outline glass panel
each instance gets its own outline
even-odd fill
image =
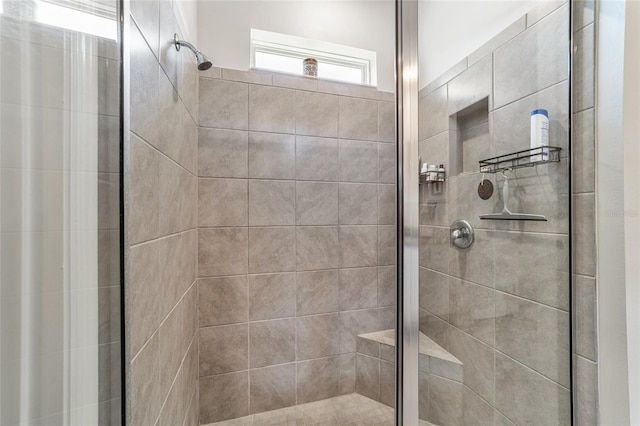
[[[569,187],[569,6],[567,2],[420,1],[419,6],[419,154],[423,163],[420,183],[420,329],[430,368],[420,371],[420,418],[436,425],[470,424],[563,425],[571,424],[570,362]],[[475,233],[472,244],[465,248],[469,236],[463,222],[450,229],[456,220],[467,221]],[[559,148],[530,151],[542,144]]]
[[[169,294],[141,291],[145,296],[126,300],[132,320],[144,330],[131,326],[131,424],[153,423],[163,407],[152,402],[197,396],[194,401],[199,424],[259,424],[263,422],[289,424],[394,424],[395,372],[396,212],[394,34],[394,2],[297,2],[267,1],[250,3],[233,1],[198,2],[198,15],[207,18],[198,30],[198,46],[219,66],[199,75],[198,142],[179,151],[166,138],[172,127],[184,125],[166,104],[186,98],[179,94],[186,87],[178,70],[177,96],[170,96],[174,75],[166,71],[167,64],[153,54],[154,27],[143,20],[152,14],[143,1],[131,11],[136,23],[131,26],[132,103],[131,168],[139,179],[130,182],[128,223],[131,285],[154,285],[164,277],[168,263],[176,289]],[[376,51],[378,88],[249,69],[251,27]],[[188,334],[172,326],[175,312],[186,312],[198,328],[194,364],[180,362],[187,346],[175,345],[172,336]],[[174,371],[179,381],[186,364],[196,367],[198,392],[173,394],[171,386]],[[194,192],[184,191],[165,172],[179,174],[187,184],[196,183]],[[178,361],[164,378],[153,375],[167,356],[169,362]],[[196,69],[181,49],[182,72]],[[157,386],[159,397],[143,392],[148,382]],[[154,101],[160,105],[158,119],[140,112],[152,111]],[[146,97],[156,84],[160,86],[160,100]],[[154,306],[159,314],[150,320],[143,313]],[[186,220],[174,224],[168,211]],[[163,275],[144,275],[160,268]],[[149,194],[158,195],[153,206]],[[149,222],[155,213],[156,227]]]
[[[119,169],[120,165],[119,84],[119,46],[115,40],[115,12],[108,18],[93,14],[90,1],[45,2],[32,0],[5,1],[0,14],[0,206],[1,243],[0,260],[0,366],[1,372],[0,425],[120,425],[120,290]],[[98,26],[82,29],[80,20],[95,19],[108,25],[108,34],[94,31]],[[103,10],[107,2],[101,0],[98,9]],[[108,5],[116,12],[116,0]]]

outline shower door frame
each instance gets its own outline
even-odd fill
[[[418,425],[418,404],[419,393],[418,376],[419,326],[419,184],[417,176],[419,170],[418,157],[418,0],[396,0],[396,154],[397,174],[396,178],[397,192],[397,262],[397,313],[395,338],[396,356],[396,425]]]
[[[396,132],[397,246],[397,289],[395,346],[396,350],[396,378],[395,425],[419,425],[418,397],[419,391],[418,375],[419,329],[419,201],[418,100],[419,96],[418,15],[418,0],[396,0]],[[574,14],[577,8],[572,0],[567,0],[569,9],[568,96],[567,153],[568,193],[568,241],[569,271],[569,331],[570,425],[575,424],[578,393],[574,357],[576,333],[574,273],[573,182],[573,136],[572,128],[573,122],[575,89],[573,84],[574,74]]]

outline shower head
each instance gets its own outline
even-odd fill
[[[183,40],[180,40],[177,34],[174,34],[174,40],[175,46],[177,51],[180,51],[181,46],[185,46],[193,52],[195,56],[198,70],[204,71],[209,69],[213,66],[211,60],[194,46],[190,43]]]
[[[198,70],[205,71],[211,68],[212,67],[212,63],[207,56],[203,54],[203,53],[199,51],[195,53],[197,62],[197,66]]]

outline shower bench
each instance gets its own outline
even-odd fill
[[[438,425],[459,424],[461,420],[463,395],[463,365],[461,361],[421,332],[419,338],[419,419]],[[357,335],[356,372],[356,392],[389,406],[394,406],[395,354],[395,329]]]

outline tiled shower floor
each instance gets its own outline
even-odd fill
[[[320,426],[358,426],[362,425],[371,426],[375,425],[394,426],[394,410],[390,407],[355,393],[324,400],[295,406],[226,421],[211,424],[207,426],[295,426],[305,426],[309,425]],[[422,421],[419,426],[425,426],[430,424]]]

